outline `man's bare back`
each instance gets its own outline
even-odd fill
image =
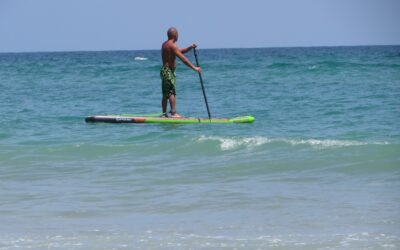
[[[176,56],[174,52],[175,47],[176,47],[175,43],[171,40],[167,40],[167,41],[163,43],[162,48],[162,57],[163,65],[164,67],[168,67],[174,69],[176,69]]]
[[[170,104],[172,117],[180,117],[176,112],[176,99],[175,80],[176,58],[177,57],[182,60],[183,63],[192,69],[197,72],[201,72],[201,68],[193,65],[184,55],[184,54],[197,47],[196,44],[193,44],[189,47],[182,49],[178,48],[176,44],[178,37],[178,31],[174,28],[170,28],[167,33],[169,39],[162,44],[162,56],[163,66],[160,73],[162,80],[162,89],[163,93],[162,104],[162,110],[164,115],[166,116],[168,100]]]

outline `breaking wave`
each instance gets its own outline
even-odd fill
[[[196,140],[201,141],[218,141],[221,150],[231,150],[236,149],[242,147],[251,148],[267,144],[274,143],[278,144],[282,143],[284,144],[288,144],[292,146],[303,145],[312,147],[317,148],[323,148],[346,147],[351,146],[374,145],[383,145],[390,144],[386,141],[382,142],[366,142],[351,140],[342,140],[320,139],[298,139],[276,138],[270,138],[261,136],[249,137],[232,137],[210,136],[201,136]]]

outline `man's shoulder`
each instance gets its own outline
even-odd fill
[[[162,45],[162,48],[166,48],[171,49],[177,47],[175,43],[170,40],[165,41]]]

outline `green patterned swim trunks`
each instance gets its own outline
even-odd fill
[[[162,67],[160,71],[160,76],[162,80],[162,90],[163,96],[164,98],[168,98],[172,95],[176,95],[176,92],[175,85],[176,87],[175,71],[172,69],[168,67]]]

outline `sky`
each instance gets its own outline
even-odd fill
[[[245,1],[227,0],[201,0],[197,1],[177,0],[26,0],[0,0],[0,52],[72,51],[129,50],[159,49],[166,36],[166,30],[173,25],[179,30],[179,46],[184,47],[196,42],[200,48],[236,48],[269,47],[324,46],[371,45],[400,45],[400,0],[249,0]]]

